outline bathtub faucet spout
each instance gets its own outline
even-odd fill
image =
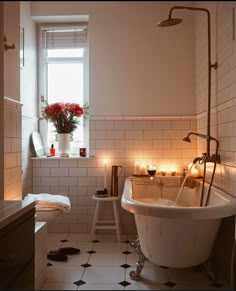
[[[195,163],[199,162],[199,164],[203,164],[207,159],[207,153],[203,153],[201,157],[197,157],[193,160],[193,164],[197,164]]]

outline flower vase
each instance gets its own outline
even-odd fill
[[[58,150],[61,158],[62,157],[69,157],[70,147],[70,138],[71,134],[69,133],[61,133],[59,134],[58,132]]]

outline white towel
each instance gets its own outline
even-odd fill
[[[32,194],[30,193],[23,199],[28,200],[35,201],[36,203],[36,210],[44,210],[51,209],[60,210],[63,212],[69,212],[71,208],[71,206],[69,198],[65,196],[60,195],[56,195],[44,193],[38,194]]]

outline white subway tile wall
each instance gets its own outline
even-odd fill
[[[211,16],[211,34],[212,56],[211,63],[218,62],[218,66],[217,70],[212,70],[212,95],[211,135],[219,139],[220,144],[220,148],[221,163],[218,167],[214,181],[215,186],[236,197],[236,173],[235,169],[236,163],[235,155],[236,149],[236,41],[233,37],[233,3],[231,6],[229,2],[196,2],[195,7],[204,7],[210,10]],[[207,104],[207,47],[206,15],[203,13],[196,13],[195,30],[196,39],[195,43],[196,71],[196,88],[197,114],[197,128],[198,132],[207,133],[207,118],[206,114]],[[198,140],[197,152],[200,154],[205,151],[206,145],[204,141]]]
[[[4,200],[20,200],[22,197],[22,165],[21,156],[22,158],[21,149],[21,109],[22,105],[18,102],[14,100],[8,98],[4,98]]]
[[[89,233],[95,208],[95,202],[92,198],[93,194],[104,187],[105,159],[106,161],[107,187],[110,191],[111,177],[111,169],[112,165],[120,165],[123,167],[119,182],[119,194],[122,194],[125,178],[132,175],[135,162],[156,164],[158,172],[165,168],[167,172],[172,168],[181,173],[183,167],[185,167],[196,157],[196,139],[190,144],[183,142],[182,139],[189,131],[196,131],[196,122],[195,117],[187,116],[189,117],[169,117],[158,120],[154,117],[151,119],[146,120],[142,117],[125,120],[126,117],[114,118],[103,120],[94,116],[90,122],[90,145],[89,154],[95,158],[48,159],[33,159],[33,193],[46,193],[66,195],[70,198],[72,209],[69,214],[65,214],[54,223],[48,225],[48,232],[66,232]],[[120,207],[121,227],[123,233],[135,233],[136,231],[133,215]],[[104,217],[109,219],[112,214],[109,204],[105,204],[102,213]]]
[[[33,163],[31,159],[31,157],[35,155],[34,154],[31,141],[31,136],[32,132],[37,130],[38,123],[38,119],[33,117],[22,115],[22,141],[21,139],[22,147],[22,190],[23,198],[28,193],[32,193],[33,189],[33,170],[36,170],[36,168],[33,169]]]

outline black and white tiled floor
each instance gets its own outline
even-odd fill
[[[134,249],[129,245],[129,241],[134,239],[134,236],[122,236],[122,241],[118,243],[115,235],[97,235],[93,241],[89,240],[89,235],[73,234],[60,234],[48,234],[48,241],[47,239],[48,250],[55,250],[61,247],[72,247],[80,249],[80,254],[69,255],[67,262],[59,262],[48,260],[47,275],[48,278],[42,290],[229,290],[230,288],[221,282],[214,282],[210,280],[206,272],[200,268],[175,269],[159,267],[147,261],[141,273],[142,277],[142,281],[137,282],[130,279],[129,275],[130,271],[135,269],[135,265],[137,261],[137,256]]]

